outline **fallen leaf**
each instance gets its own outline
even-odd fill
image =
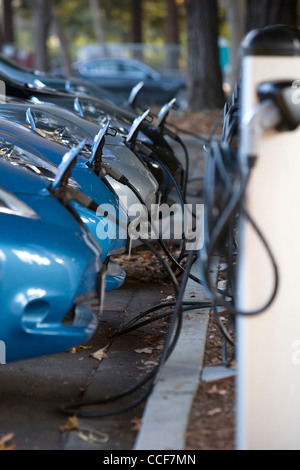
[[[73,347],[69,349],[68,348],[67,353],[72,354],[77,354],[77,348],[75,347]]]
[[[69,417],[65,425],[64,426],[60,426],[59,429],[63,432],[74,430],[77,430],[79,426],[78,420],[76,416],[71,416],[73,417]]]
[[[108,357],[106,353],[109,347],[109,344],[103,348],[90,355],[90,357],[92,357],[96,359],[101,362],[104,359]]]
[[[225,395],[228,393],[227,391],[223,389],[219,389],[215,383],[209,391],[208,389],[208,393],[212,394]]]
[[[218,389],[216,385],[211,386],[213,387],[208,391],[208,393],[213,394],[218,392]]]
[[[14,433],[9,433],[1,438],[0,441],[0,450],[15,450],[16,446],[15,444],[10,444],[10,443],[14,437]]]
[[[175,297],[170,295],[168,297],[167,296],[165,300],[168,301],[174,301],[175,299]]]
[[[138,418],[134,418],[131,420],[132,426],[132,430],[135,431],[139,431],[141,427],[142,421],[142,420]]]
[[[146,348],[142,349],[138,349],[133,352],[135,352],[139,354],[152,354],[153,350],[149,348]]]
[[[217,414],[222,412],[222,409],[220,408],[217,408],[210,410],[206,412],[206,415],[209,416],[213,416]]]
[[[78,346],[78,350],[79,349],[87,350],[92,348],[92,346],[87,346],[82,345]]]

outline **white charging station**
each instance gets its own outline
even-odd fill
[[[293,131],[263,130],[260,135],[254,133],[250,138],[257,140],[251,144],[257,149],[257,159],[251,174],[245,199],[245,206],[263,233],[274,255],[279,270],[279,288],[271,306],[257,316],[238,316],[237,321],[237,361],[236,444],[237,450],[300,450],[300,127]],[[259,102],[257,88],[263,81],[292,80],[300,82],[300,31],[282,26],[253,31],[247,35],[242,45],[241,120],[241,147],[240,158],[245,158],[244,148],[249,145],[249,117]],[[265,249],[251,225],[245,221],[241,223],[240,251],[238,285],[238,310],[251,311],[263,305],[271,295],[274,282],[274,275]]]

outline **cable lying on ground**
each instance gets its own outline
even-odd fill
[[[91,418],[111,416],[125,412],[135,407],[142,402],[149,396],[153,389],[154,385],[157,380],[162,367],[174,349],[180,333],[182,322],[182,316],[184,311],[183,306],[183,298],[188,278],[188,273],[191,268],[195,252],[191,251],[188,256],[186,268],[180,287],[174,310],[172,313],[163,351],[158,363],[151,372],[147,374],[143,379],[120,393],[96,400],[85,401],[81,401],[65,404],[61,406],[62,413],[68,416],[74,416],[86,418]],[[82,411],[82,409],[91,406],[106,405],[117,401],[143,388],[148,383],[148,387],[146,391],[142,390],[140,396],[128,405],[122,406],[112,410],[98,411]]]

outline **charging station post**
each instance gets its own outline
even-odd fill
[[[255,109],[259,103],[258,88],[262,83],[278,81],[296,81],[300,79],[300,31],[283,25],[254,30],[248,34],[242,44],[241,118],[240,157],[246,168],[249,156],[256,161],[251,173],[245,200],[245,207],[255,221],[265,237],[276,260],[279,273],[279,285],[276,297],[265,311],[255,316],[240,315],[237,319],[237,368],[236,445],[238,450],[300,450],[300,228],[300,127],[293,130],[278,130],[278,108],[269,123],[262,117],[255,123]],[[269,258],[256,233],[246,220],[241,220],[241,229],[238,286],[238,308],[242,311],[251,311],[266,303],[274,284],[274,276]]]

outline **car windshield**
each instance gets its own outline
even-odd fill
[[[138,79],[143,79],[147,76],[150,76],[154,78],[159,78],[159,73],[145,64],[140,64],[138,65],[134,62],[122,62],[121,66],[121,70],[123,74],[136,77]]]
[[[13,69],[19,71],[27,72],[31,72],[31,70],[20,65],[16,62],[11,60],[4,56],[0,54],[0,63],[7,67],[7,69]]]
[[[155,79],[159,79],[160,75],[156,70],[144,63],[133,60],[103,59],[91,59],[78,65],[79,70],[84,74],[88,74],[90,76],[103,76],[101,77],[110,76],[124,76],[133,77],[139,80],[145,79],[148,75]]]
[[[104,75],[109,74],[107,75],[116,74],[116,76],[119,72],[119,67],[118,63],[114,61],[99,60],[95,60],[87,63],[83,65],[83,69],[91,75]]]

